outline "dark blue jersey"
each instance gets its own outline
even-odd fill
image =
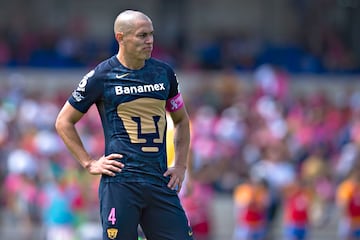
[[[104,175],[102,179],[108,181],[148,182],[162,185],[169,181],[162,175],[167,169],[166,138],[166,104],[168,100],[178,95],[178,83],[174,72],[171,67],[160,61],[151,58],[145,62],[145,66],[139,70],[132,70],[125,67],[114,56],[99,64],[96,68],[85,75],[68,100],[71,105],[82,113],[87,112],[91,105],[95,103],[100,115],[103,127],[105,139],[105,154],[118,153],[124,156],[120,161],[126,164],[121,173],[117,173],[117,177],[108,177]]]

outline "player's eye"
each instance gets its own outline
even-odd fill
[[[144,33],[137,35],[141,38],[146,38],[147,37],[147,33]]]
[[[142,33],[137,36],[141,38],[146,38],[150,36],[153,36],[153,32],[149,32],[151,33]]]

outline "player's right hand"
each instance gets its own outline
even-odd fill
[[[115,176],[117,172],[121,172],[123,167],[124,167],[124,164],[117,160],[122,158],[123,156],[120,154],[114,153],[107,156],[103,156],[99,159],[97,160],[93,160],[88,164],[86,168],[90,174],[94,175],[98,175],[103,174],[110,176]]]

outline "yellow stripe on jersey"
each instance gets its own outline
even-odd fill
[[[169,114],[167,116],[167,126],[166,143],[167,157],[167,161],[168,167],[173,166],[174,162],[175,155],[174,138],[174,134],[175,130],[174,128],[174,124]]]

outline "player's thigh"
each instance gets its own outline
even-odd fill
[[[120,239],[137,240],[137,227],[140,219],[141,199],[141,193],[137,187],[132,184],[120,183],[101,183],[99,191],[100,203],[100,212],[103,231],[103,239]]]
[[[175,191],[172,190],[166,187],[151,186],[151,196],[147,206],[144,210],[141,220],[141,224],[146,236],[148,240],[176,240],[183,239],[181,240],[193,239],[193,234],[184,211],[180,203],[180,201]]]

